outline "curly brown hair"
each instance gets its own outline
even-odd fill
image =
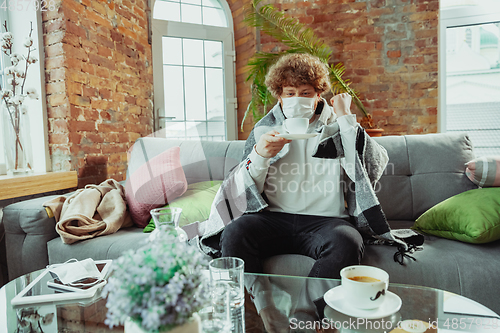
[[[268,89],[275,98],[280,97],[285,86],[297,87],[306,84],[312,85],[317,93],[321,94],[330,89],[329,72],[327,65],[322,62],[319,58],[308,54],[302,53],[300,54],[288,54],[281,57],[275,64],[271,66],[266,76],[265,83]]]

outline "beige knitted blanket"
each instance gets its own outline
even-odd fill
[[[56,231],[61,237],[63,242],[67,244],[73,243],[77,241],[114,233],[122,227],[132,226],[132,221],[127,210],[124,187],[113,179],[109,179],[98,185],[87,185],[84,189],[80,189],[68,197],[60,196],[43,203],[44,207],[48,207],[53,213],[56,220]]]

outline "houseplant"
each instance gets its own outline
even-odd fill
[[[329,63],[332,52],[329,47],[318,38],[311,29],[306,27],[295,19],[287,17],[281,12],[271,5],[260,5],[262,0],[252,0],[244,21],[249,25],[257,28],[257,32],[262,31],[275,39],[286,47],[285,51],[275,52],[257,52],[248,63],[249,73],[246,81],[251,81],[252,98],[242,119],[241,130],[247,116],[251,112],[255,121],[259,120],[268,112],[269,108],[276,102],[264,84],[265,78],[269,68],[284,54],[297,53],[308,53],[318,57],[329,67],[333,95],[344,92],[350,93],[354,102],[363,115],[361,125],[366,129],[372,129],[376,128],[372,118],[362,103],[357,92],[350,87],[349,79],[344,79],[345,67],[341,62],[334,65]]]
[[[107,316],[105,323],[111,327],[121,324],[125,324],[125,330],[130,327],[130,331],[161,332],[177,331],[182,332],[197,332],[198,325],[195,314],[208,303],[208,283],[202,272],[208,267],[208,263],[203,255],[194,247],[185,242],[178,242],[176,229],[170,227],[160,230],[162,237],[156,237],[142,247],[135,251],[129,251],[113,262],[111,275],[103,291],[103,296],[107,296]]]
[[[4,27],[5,33],[1,34],[0,43],[1,50],[8,58],[3,69],[3,74],[6,79],[6,86],[0,81],[0,97],[2,101],[4,144],[6,156],[7,170],[8,174],[24,173],[33,170],[28,111],[25,102],[25,98],[39,99],[35,89],[25,89],[26,80],[29,67],[37,62],[38,60],[34,53],[35,49],[32,37],[33,30],[32,25],[29,34],[24,43],[24,47],[26,47],[26,56],[14,51],[13,35],[8,30],[6,21]]]

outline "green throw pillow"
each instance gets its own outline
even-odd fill
[[[182,227],[196,221],[204,221],[209,217],[211,206],[216,194],[222,183],[222,181],[205,181],[188,185],[186,192],[180,197],[179,197],[164,207],[177,207],[182,209],[181,217],[178,225]],[[151,219],[148,225],[144,228],[143,232],[150,232],[156,228],[152,219]]]
[[[500,188],[494,187],[470,190],[451,197],[441,202],[428,210],[417,219],[412,229],[426,233],[450,239],[458,240],[470,243],[485,243],[494,241],[500,239]]]

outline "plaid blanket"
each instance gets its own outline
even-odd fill
[[[187,231],[191,238],[190,242],[196,242],[203,253],[215,256],[220,255],[219,245],[209,241],[210,237],[218,234],[233,220],[244,214],[259,212],[267,207],[267,203],[257,188],[248,171],[247,165],[251,162],[248,156],[261,135],[271,130],[280,128],[285,119],[278,103],[271,111],[256,124],[246,141],[243,154],[244,158],[229,174],[223,182],[213,202],[210,215],[207,220],[192,226]],[[392,235],[391,231],[373,188],[375,184],[381,176],[388,162],[388,158],[386,150],[369,137],[363,129],[357,124],[356,151],[354,165],[355,183],[347,179],[347,189],[346,198],[349,214],[354,220],[357,228],[368,243],[387,244],[398,243],[406,249],[406,244]],[[319,133],[313,157],[336,159],[344,157],[344,152],[341,140],[339,124],[335,121],[335,115],[332,109],[326,103],[316,124],[315,131]],[[283,149],[274,157],[269,160],[273,164],[288,153],[289,148],[286,144]]]

